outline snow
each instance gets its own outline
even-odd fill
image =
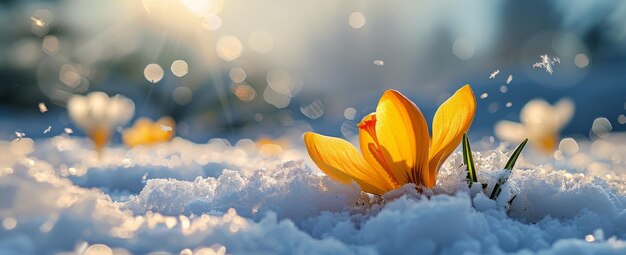
[[[161,129],[164,131],[173,131],[173,128],[171,126],[160,124]]]
[[[39,103],[38,104],[38,108],[41,113],[44,113],[48,111],[47,106],[46,107],[45,103],[41,102]]]
[[[467,188],[460,152],[453,154],[441,169],[436,188],[418,193],[413,185],[407,185],[378,197],[362,193],[356,184],[343,185],[333,181],[320,172],[295,142],[278,155],[264,155],[253,140],[243,139],[232,145],[225,140],[214,139],[205,143],[194,143],[180,138],[151,147],[109,147],[101,157],[92,151],[88,139],[63,135],[41,140],[24,139],[0,142],[0,254],[146,254],[156,252],[171,254],[501,254],[624,254],[626,250],[626,155],[626,134],[613,134],[592,141],[577,140],[579,151],[563,152],[560,158],[546,157],[529,147],[522,155],[498,199],[490,200],[477,185]],[[502,146],[497,149],[473,152],[479,181],[488,184],[488,192],[501,174],[512,149]]]
[[[18,141],[25,137],[26,135],[25,133],[16,131],[14,132],[16,139],[14,140]]]
[[[545,54],[540,56],[541,58],[541,62],[538,62],[532,65],[533,68],[541,68],[546,70],[550,75],[553,74],[555,64],[560,64],[560,58],[556,57],[550,57],[549,55]]]
[[[497,70],[491,73],[489,77],[489,79],[494,79],[500,72],[500,71],[498,68]]]

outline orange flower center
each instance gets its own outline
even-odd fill
[[[375,113],[371,113],[362,119],[362,120],[357,126],[361,129],[367,132],[373,139],[375,143],[368,143],[367,148],[374,158],[383,169],[387,172],[394,183],[398,184],[398,182],[391,171],[389,165],[385,159],[383,152],[380,148],[375,129],[377,119]]]
[[[375,130],[376,122],[376,115],[375,113],[371,113],[363,118],[361,122],[357,124],[358,128],[365,130],[374,140],[378,145],[378,141]]]

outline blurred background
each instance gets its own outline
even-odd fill
[[[542,98],[552,103],[566,96],[574,101],[576,113],[562,135],[588,138],[595,119],[611,131],[626,131],[626,1],[587,1],[558,0],[496,1],[437,1],[233,0],[52,0],[46,1],[0,0],[0,139],[13,140],[18,132],[32,138],[52,137],[74,127],[64,106],[72,95],[100,91],[127,96],[135,102],[135,118],[170,116],[177,122],[177,135],[200,143],[217,136],[229,139],[274,137],[314,130],[320,133],[352,139],[357,132],[356,122],[375,109],[379,97],[384,90],[392,88],[403,92],[421,108],[429,123],[438,105],[464,84],[471,84],[477,96],[478,109],[470,134],[475,139],[492,136],[495,122],[502,120],[518,121],[521,108],[531,99]],[[534,66],[544,54],[559,58],[552,74]],[[42,113],[37,106],[43,101],[49,111]]]

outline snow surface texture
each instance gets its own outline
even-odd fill
[[[100,160],[86,140],[62,136],[36,141],[26,138],[11,142],[0,141],[0,254],[314,254],[626,254],[626,194],[624,186],[626,163],[626,135],[615,134],[603,140],[579,142],[579,150],[559,154],[547,159],[530,150],[524,153],[497,201],[490,200],[476,184],[469,190],[465,181],[465,170],[459,153],[453,154],[440,171],[437,188],[420,193],[410,184],[379,197],[361,193],[356,185],[340,185],[318,171],[301,148],[285,150],[280,155],[263,155],[252,140],[242,140],[233,146],[222,140],[212,140],[205,144],[197,144],[178,138],[169,143],[147,148],[109,148]],[[508,158],[510,149],[499,149],[474,153],[479,182],[489,183],[488,192],[502,172],[501,168]],[[508,202],[513,195],[517,195],[509,207]]]

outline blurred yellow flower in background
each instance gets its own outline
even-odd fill
[[[102,92],[93,92],[85,96],[75,95],[70,98],[67,104],[69,115],[72,121],[87,134],[94,144],[97,152],[101,153],[103,149],[109,141],[111,136],[111,130],[116,127],[127,123],[132,117],[134,113],[134,103],[129,99],[120,95],[110,97],[106,94]]]
[[[461,141],[463,134],[467,132],[474,118],[476,105],[474,93],[469,85],[465,85],[439,107],[435,114],[432,125],[432,137],[430,137],[426,121],[419,108],[402,94],[394,90],[387,90],[380,99],[375,112],[368,115],[358,124],[359,130],[360,153],[353,145],[342,139],[325,136],[310,132],[305,133],[304,141],[310,156],[317,166],[332,178],[347,184],[354,181],[367,193],[382,194],[408,183],[414,183],[431,189],[436,183],[436,178],[440,167]]]
[[[289,148],[290,146],[289,140],[285,139],[275,139],[268,137],[264,136],[257,139],[256,144],[260,152],[264,156],[277,156],[285,150]]]
[[[543,152],[549,154],[553,153],[556,148],[560,132],[569,122],[573,116],[575,109],[573,101],[569,99],[565,98],[560,100],[552,106],[544,100],[540,99],[534,99],[528,102],[522,109],[520,113],[520,123],[509,121],[500,121],[496,124],[494,132],[499,139],[514,143],[518,143],[528,138],[530,143]]]
[[[145,145],[150,146],[159,143],[166,142],[172,139],[175,133],[175,121],[169,117],[163,117],[154,122],[147,118],[141,118],[137,120],[133,126],[124,130],[122,137],[123,142],[130,147],[141,145]]]

